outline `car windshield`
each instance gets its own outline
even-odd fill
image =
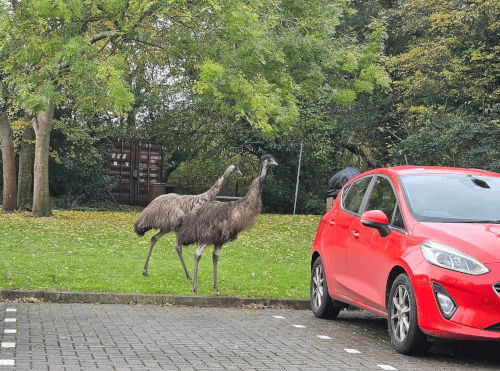
[[[419,174],[401,176],[400,179],[410,211],[417,221],[424,222],[434,222],[453,223],[468,222],[475,223],[500,223],[500,177],[495,177],[459,174]]]

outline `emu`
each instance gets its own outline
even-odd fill
[[[218,292],[217,279],[217,266],[222,246],[228,241],[236,239],[239,232],[250,227],[260,212],[261,208],[261,195],[268,167],[277,164],[272,155],[268,154],[262,156],[259,176],[253,180],[251,185],[245,197],[236,201],[226,202],[213,201],[203,204],[186,217],[182,225],[176,233],[176,248],[178,252],[182,247],[196,243],[200,244],[195,252],[194,278],[193,281],[192,292],[197,292],[197,277],[198,265],[204,250],[208,245],[214,245],[213,258],[213,275],[214,279],[213,290]]]
[[[148,277],[148,264],[154,246],[160,237],[172,231],[177,232],[186,216],[197,207],[207,202],[215,200],[230,174],[233,172],[243,175],[236,165],[230,165],[226,170],[221,178],[218,179],[210,189],[203,193],[198,195],[180,195],[171,193],[159,196],[152,201],[142,212],[134,224],[135,231],[139,236],[143,236],[146,232],[152,229],[160,229],[160,231],[151,238],[150,246],[143,271],[144,276]],[[190,281],[192,279],[188,271],[183,258],[182,249],[176,248],[187,277]]]

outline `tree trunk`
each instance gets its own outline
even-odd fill
[[[168,183],[168,180],[173,171],[174,171],[180,166],[181,162],[178,163],[171,166],[166,169],[165,174],[162,179],[163,184],[164,183]]]
[[[16,175],[15,158],[12,128],[10,126],[10,122],[6,113],[0,113],[0,137],[2,148],[3,176],[3,197],[2,212],[7,212],[14,211],[17,206],[17,190]]]
[[[45,111],[40,112],[33,124],[34,130],[36,135],[34,173],[33,202],[32,215],[35,217],[47,217],[52,215],[50,202],[49,185],[49,151],[50,137],[53,125],[54,107],[52,100],[49,100],[46,107]]]
[[[23,135],[20,149],[19,158],[18,187],[17,200],[17,205],[20,210],[31,210],[33,203],[33,194],[32,190],[33,182],[33,159],[35,147],[35,134],[33,125],[27,126]],[[28,116],[27,118],[31,123],[31,120]]]

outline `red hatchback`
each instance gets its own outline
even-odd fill
[[[434,338],[493,340],[500,340],[500,174],[481,170],[433,167],[404,166],[371,170],[351,179],[342,189],[332,207],[321,219],[312,251],[311,262],[311,306],[315,316],[323,318],[336,318],[342,307],[350,304],[387,318],[391,342],[395,350],[404,354],[418,354],[429,350]]]

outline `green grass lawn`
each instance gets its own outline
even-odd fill
[[[172,232],[160,239],[153,250],[148,270],[149,277],[143,277],[142,272],[150,240],[156,231],[149,231],[142,239],[133,232],[133,224],[140,213],[134,212],[104,212],[55,210],[52,218],[32,218],[29,213],[0,214],[0,288],[5,289],[112,292],[183,295],[196,295],[191,293],[192,282],[186,279],[180,260],[174,246],[176,236]],[[200,262],[198,277],[198,295],[216,295],[245,297],[308,298],[310,274],[309,262],[311,249],[320,216],[295,216],[295,224],[292,229],[292,215],[260,214],[252,228],[241,233],[236,241],[230,242],[223,246],[218,266],[218,279],[219,293],[213,293],[212,246],[207,248]],[[195,244],[184,248],[184,256],[189,272],[193,274]]]

